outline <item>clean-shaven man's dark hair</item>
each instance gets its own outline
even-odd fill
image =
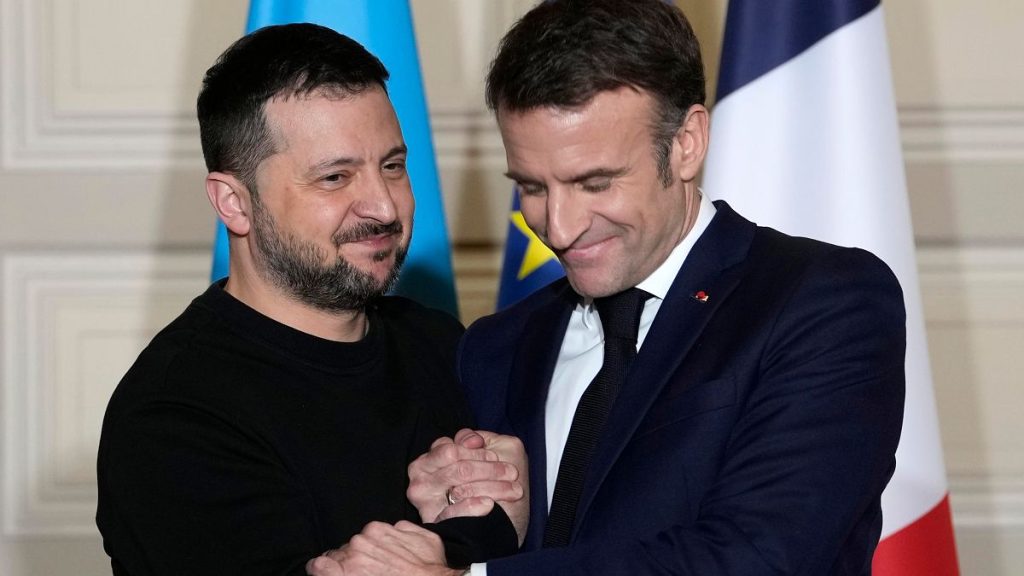
[[[627,87],[645,91],[656,100],[658,108],[651,124],[660,176],[667,187],[670,180],[668,157],[673,137],[691,105],[704,103],[706,96],[704,69],[698,41],[688,21],[679,9],[665,0],[551,0],[539,4],[520,19],[503,38],[487,77],[486,100],[488,107],[500,115],[502,111],[523,112],[542,107],[572,108],[584,105],[601,92]]]
[[[260,162],[275,153],[275,142],[266,125],[264,106],[270,99],[303,96],[319,91],[339,97],[358,93],[374,85],[384,89],[389,73],[380,61],[357,42],[328,28],[313,24],[288,24],[262,28],[243,37],[231,45],[205,74],[197,105],[203,153],[208,171],[234,174],[256,198],[255,173]]]

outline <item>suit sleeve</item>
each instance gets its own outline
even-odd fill
[[[509,574],[768,575],[867,574],[881,526],[880,494],[895,469],[895,454],[902,422],[904,390],[905,315],[901,291],[893,274],[876,258],[860,250],[835,250],[821,257],[809,266],[782,305],[759,358],[745,360],[756,362],[755,382],[733,427],[715,483],[702,499],[696,521],[684,520],[649,538],[583,543],[564,549],[542,550],[488,563],[489,576]]]

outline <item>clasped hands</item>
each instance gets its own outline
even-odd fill
[[[519,438],[463,428],[453,438],[441,437],[433,443],[430,450],[411,463],[408,468],[410,483],[406,494],[424,522],[433,523],[460,516],[486,516],[497,503],[513,522],[521,546],[529,519],[529,479],[525,450]],[[305,569],[312,576],[447,575],[458,575],[461,571],[447,567],[441,537],[410,522],[402,521],[394,525],[373,521],[346,544],[309,561]]]

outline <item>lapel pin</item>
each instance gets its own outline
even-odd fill
[[[692,297],[696,300],[702,303],[707,303],[709,296],[705,291],[701,290],[694,293]]]

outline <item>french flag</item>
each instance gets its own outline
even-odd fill
[[[951,575],[959,574],[927,348],[882,7],[879,0],[731,0],[728,9],[717,95],[703,189],[713,198],[727,200],[738,212],[755,221],[793,235],[806,236],[841,245],[862,247],[881,257],[895,272],[903,288],[907,307],[906,408],[896,471],[882,498],[884,520],[882,538],[873,560],[873,573],[880,576]]]

